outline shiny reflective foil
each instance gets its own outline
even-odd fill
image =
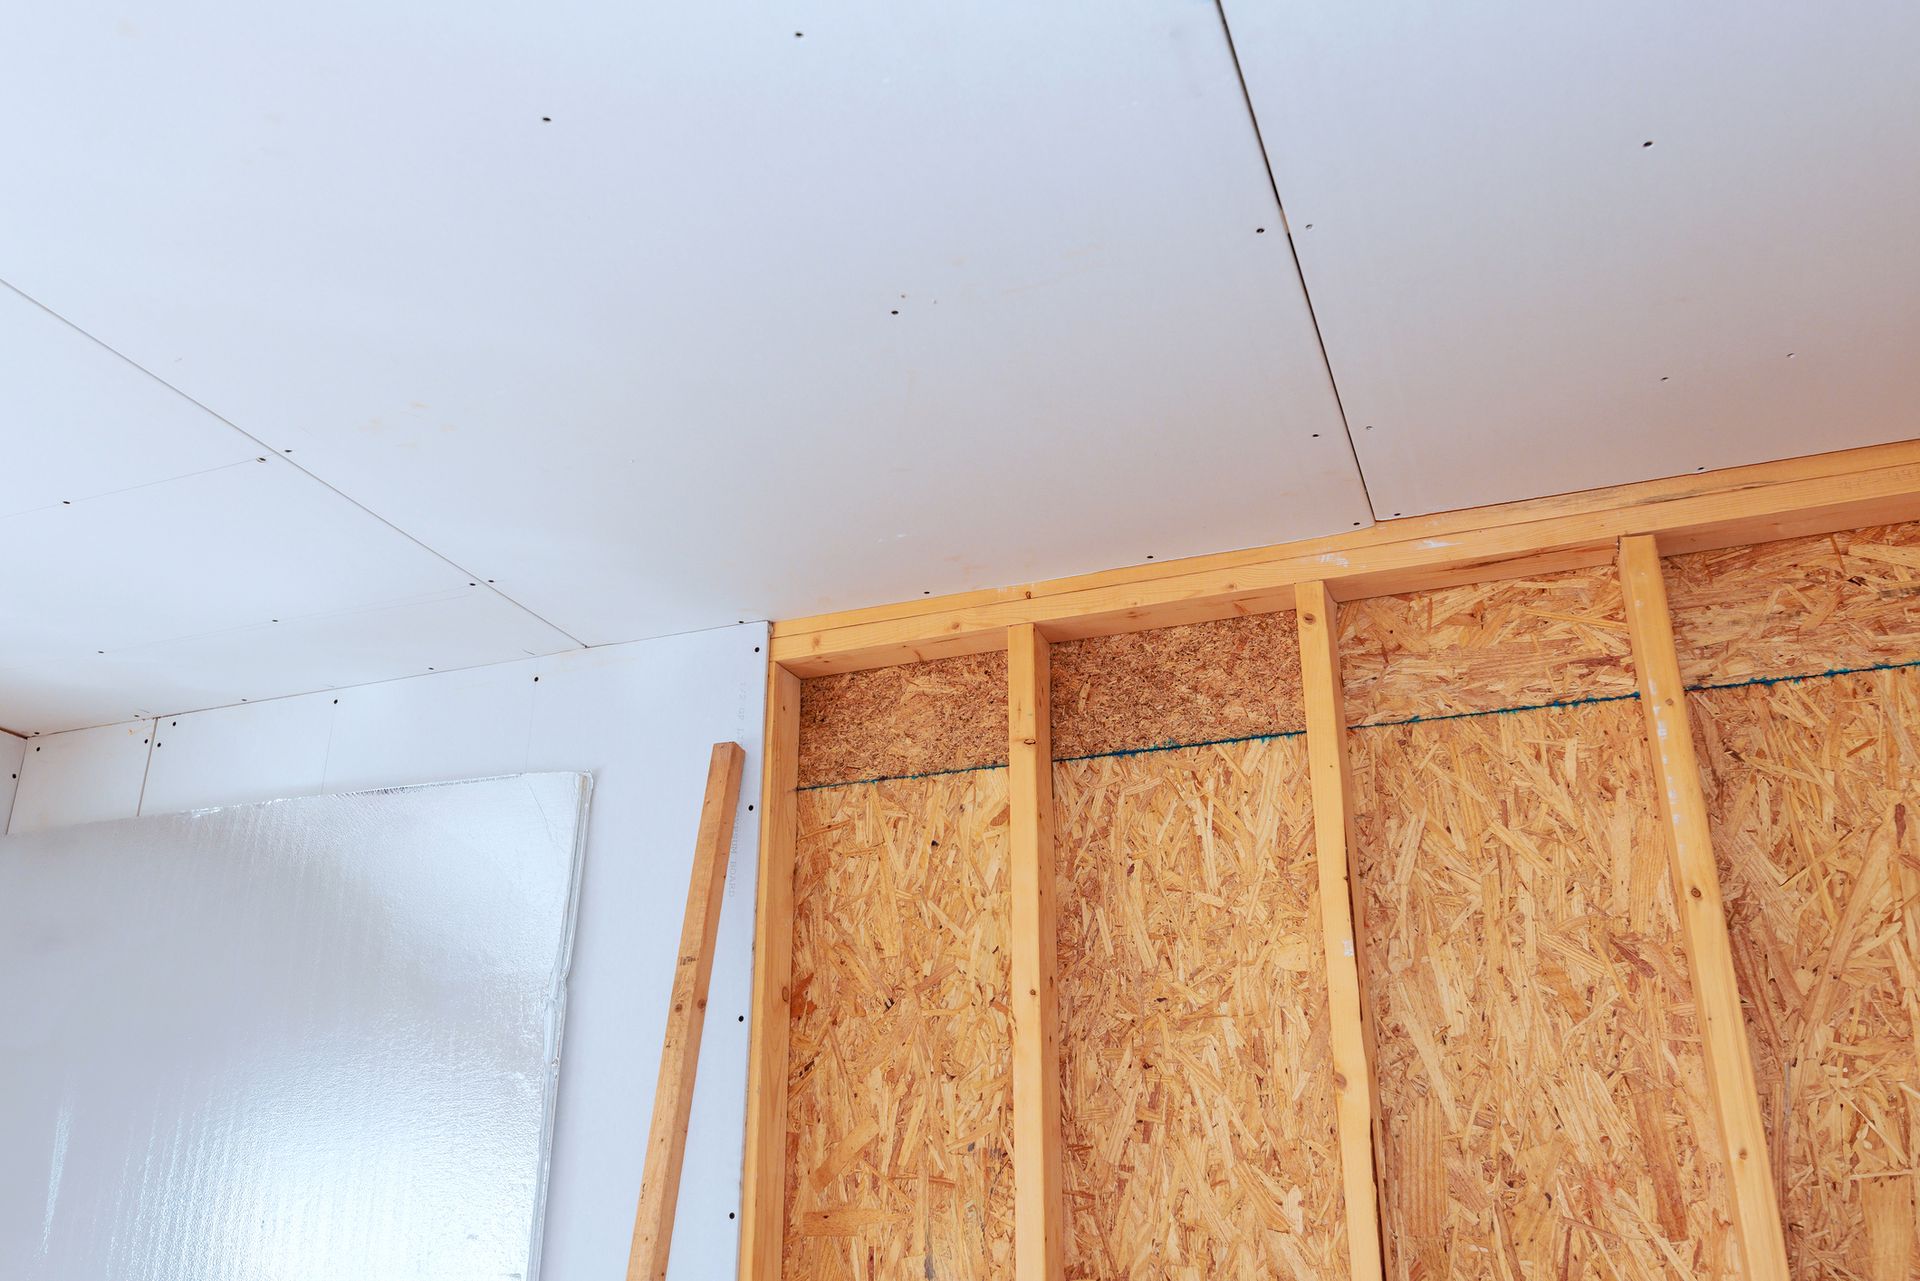
[[[10,1281],[360,1281],[535,1279],[589,776],[538,774],[205,810],[0,837],[0,1277]]]

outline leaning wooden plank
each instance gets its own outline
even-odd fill
[[[1019,625],[1008,630],[1011,953],[1016,1281],[1060,1281],[1064,1274],[1063,1202],[1061,1192],[1060,1064],[1057,1026],[1056,919],[1048,644],[1033,625]]]
[[[740,745],[725,741],[712,748],[677,959],[628,1269],[628,1281],[661,1281],[665,1279],[697,1066],[744,758]]]
[[[739,1264],[740,1281],[779,1281],[784,1243],[786,1116],[795,839],[797,834],[796,775],[798,757],[800,680],[777,663],[770,663],[761,799],[761,821]]]
[[[1380,1281],[1383,1271],[1377,1195],[1375,1148],[1379,1115],[1374,1079],[1372,1026],[1361,982],[1353,887],[1356,838],[1336,631],[1335,603],[1325,584],[1315,581],[1297,588],[1296,610],[1306,717],[1321,921],[1331,1019],[1334,1097],[1340,1147],[1350,1273],[1354,1281]]]
[[[1743,1254],[1745,1281],[1787,1281],[1788,1269],[1782,1228],[1708,824],[1707,813],[1674,643],[1658,547],[1652,535],[1634,535],[1620,540],[1620,567],[1631,640],[1661,814],[1669,839],[1670,871],[1702,1032],[1709,1085],[1721,1131],[1732,1191],[1735,1231]]]
[[[1617,537],[1656,533],[1669,553],[1720,548],[1920,517],[1920,442],[1906,442],[1544,499],[1394,521],[1332,537],[1114,570],[1067,579],[774,623],[773,656],[802,675],[811,676],[998,649],[1005,627],[1026,622],[1042,626],[1055,641],[1121,633],[1286,609],[1301,582],[1322,581],[1343,601],[1606,564],[1613,559]]]

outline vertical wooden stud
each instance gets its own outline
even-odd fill
[[[1719,1123],[1732,1190],[1734,1227],[1744,1259],[1744,1281],[1787,1281],[1788,1271],[1782,1228],[1711,841],[1707,813],[1672,632],[1662,568],[1654,537],[1636,534],[1620,539],[1620,570],[1630,636],[1662,818],[1669,835],[1670,874],[1700,1022],[1711,1095]]]
[[[1296,614],[1307,725],[1309,770],[1313,804],[1317,877],[1330,1012],[1334,1093],[1351,1281],[1380,1281],[1383,1275],[1376,1155],[1380,1119],[1375,1086],[1372,1021],[1362,977],[1362,936],[1356,924],[1363,916],[1358,896],[1357,845],[1337,643],[1337,612],[1325,582],[1308,582],[1296,587]]]
[[[737,743],[725,742],[712,747],[679,946],[628,1269],[628,1281],[665,1281],[686,1139],[745,752]]]
[[[1012,1087],[1016,1281],[1062,1281],[1065,1250],[1061,1172],[1061,1092],[1057,1021],[1056,938],[1048,643],[1032,624],[1019,624],[1008,629],[1008,665],[1011,934]]]
[[[739,1255],[739,1281],[780,1281],[783,1263],[792,938],[794,862],[798,820],[796,792],[799,732],[800,679],[776,663],[770,663],[766,726],[764,740],[749,1069]]]

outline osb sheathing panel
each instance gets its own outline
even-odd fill
[[[1068,1278],[1217,1279],[1344,1276],[1347,1265],[1331,1087],[1327,1002],[1311,840],[1311,809],[1302,739],[1286,739],[1065,763],[1055,766],[1059,969]]]
[[[1303,727],[1297,626],[1291,611],[1054,644],[1051,649],[1052,744],[1056,759],[1147,747],[1193,744],[1297,731]]]
[[[1357,731],[1352,735],[1369,989],[1376,1022],[1378,1087],[1385,1125],[1384,1231],[1393,1278],[1657,1278],[1728,1276],[1737,1260],[1709,1102],[1639,710],[1631,701]]]
[[[1920,660],[1920,525],[1904,524],[1671,557],[1664,562],[1682,679],[1692,685],[1850,669]]]
[[[1738,976],[1747,1005],[1748,1025],[1795,1277],[1901,1281],[1920,1276],[1914,1171],[1920,1164],[1920,794],[1920,672],[1904,670],[1691,695]]]
[[[833,788],[801,793],[796,856],[784,1275],[797,1281],[913,1279],[970,1281],[1012,1276],[1011,1033],[1009,1012],[1007,782],[1004,770]]]
[[[802,681],[798,782],[801,787],[905,776],[1007,763],[1008,748],[1006,655],[999,651],[818,678]]]
[[[1348,723],[1373,724],[1632,694],[1635,681],[1618,577],[1612,566],[1353,602],[1341,605],[1339,648]]]

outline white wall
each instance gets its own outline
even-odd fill
[[[19,773],[26,752],[27,744],[25,740],[0,730],[0,824],[4,824],[11,812]]]
[[[595,777],[559,1093],[542,1281],[600,1281],[624,1275],[709,747],[729,738],[747,750],[672,1253],[674,1281],[732,1276],[735,1268],[747,1053],[759,763],[764,708],[766,627],[755,624],[11,742],[0,739],[0,765],[22,756],[9,831],[247,801],[537,770],[591,770]]]

